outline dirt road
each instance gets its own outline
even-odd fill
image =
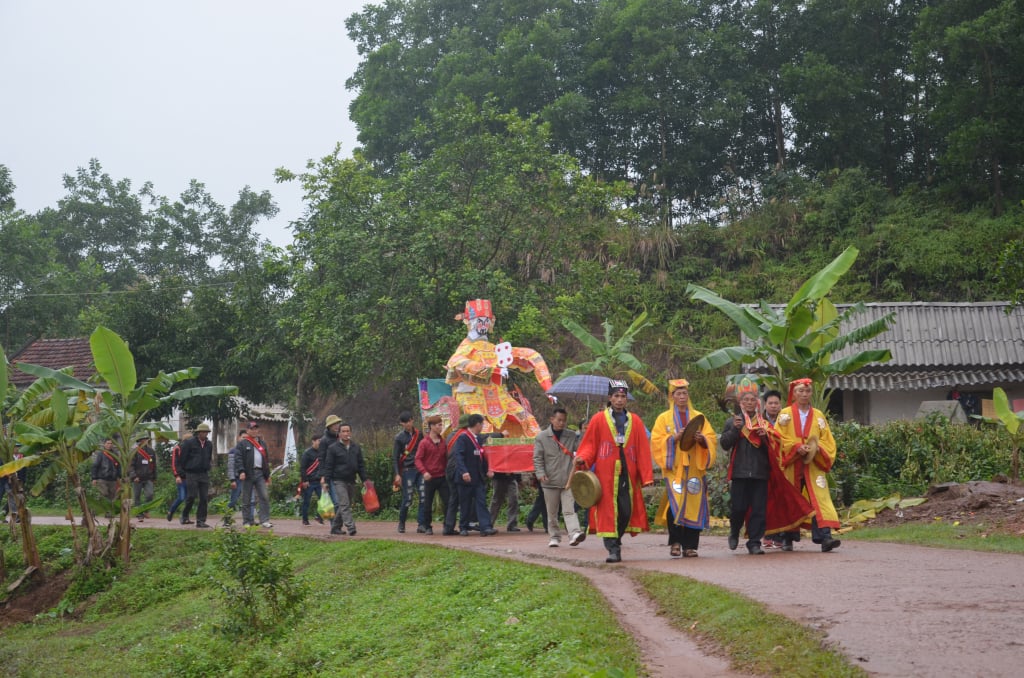
[[[764,603],[773,611],[821,630],[855,663],[875,676],[1017,676],[1024,653],[1024,557],[864,542],[846,539],[839,550],[824,555],[809,541],[800,542],[793,553],[771,552],[762,556],[748,556],[743,549],[728,552],[724,537],[704,537],[699,558],[670,560],[663,534],[647,534],[626,540],[621,565],[605,565],[602,543],[592,535],[579,547],[548,548],[546,535],[538,531],[467,537],[396,533],[396,523],[361,521],[356,539],[382,538],[465,549],[576,571],[607,590],[617,591],[607,599],[625,627],[637,637],[651,676],[735,676],[723,660],[705,655],[691,639],[665,625],[649,605],[637,605],[630,580],[619,573],[629,568],[675,573],[727,588]],[[354,537],[328,537],[326,528],[315,524],[305,528],[298,520],[275,520],[274,534],[310,536],[340,540]],[[156,519],[141,526],[181,529],[194,529]],[[62,524],[59,518],[37,518],[36,524]]]

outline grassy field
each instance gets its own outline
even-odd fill
[[[45,615],[35,623],[7,628],[0,649],[0,669],[6,675],[51,677],[58,675],[234,676],[408,676],[637,675],[642,664],[631,638],[620,628],[602,598],[584,579],[572,574],[445,548],[372,541],[329,543],[298,538],[275,541],[274,547],[292,558],[296,572],[311,589],[302,619],[278,637],[239,642],[222,634],[223,605],[216,592],[225,574],[217,571],[212,557],[215,534],[139,530],[131,573],[118,574],[110,587],[79,606],[72,620]],[[44,550],[59,556],[62,548],[52,533],[41,537]],[[39,528],[42,533],[63,528]]]
[[[855,539],[956,549],[1020,554],[1024,553],[1024,540],[1021,536],[993,530],[989,525],[955,525],[948,521],[935,521],[930,523],[917,523],[887,527],[872,527],[860,528],[843,534],[843,539]]]

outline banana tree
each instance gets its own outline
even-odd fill
[[[15,432],[26,453],[36,453],[44,460],[45,468],[29,492],[37,497],[63,472],[78,504],[87,536],[84,550],[79,547],[79,539],[71,506],[67,507],[66,517],[71,524],[75,550],[83,564],[88,564],[101,552],[103,543],[96,525],[93,512],[78,470],[81,463],[89,456],[88,452],[75,447],[85,431],[92,408],[88,394],[84,391],[72,389],[62,390],[52,377],[38,379],[26,392],[26,396],[35,389],[42,387],[49,391],[44,399],[36,399],[34,406],[26,408],[22,420],[15,425]],[[68,377],[71,373],[70,367],[60,371]],[[25,369],[34,369],[26,364]]]
[[[860,327],[851,328],[855,317],[867,310],[863,303],[854,304],[840,313],[827,297],[838,280],[850,269],[858,254],[857,248],[850,247],[806,281],[789,301],[784,309],[776,309],[763,300],[757,306],[736,304],[703,287],[691,284],[686,288],[690,298],[708,303],[728,316],[751,342],[751,346],[732,346],[716,350],[697,361],[697,367],[707,370],[733,365],[748,365],[762,361],[770,372],[762,380],[783,392],[793,379],[809,377],[814,381],[813,406],[823,409],[833,392],[826,384],[832,376],[852,373],[871,363],[886,362],[892,358],[889,349],[861,351],[841,359],[833,360],[834,353],[872,338],[888,330],[896,317],[892,313]]]
[[[612,378],[626,378],[648,395],[660,392],[659,387],[641,372],[647,367],[630,352],[639,333],[651,324],[645,311],[635,318],[631,324],[620,337],[616,338],[612,324],[606,320],[602,324],[604,331],[603,340],[594,336],[578,323],[571,320],[564,320],[563,324],[592,354],[591,360],[571,366],[561,373],[560,378],[578,374],[595,374]]]
[[[6,355],[0,346],[0,476],[5,476],[9,482],[9,491],[14,499],[16,519],[20,531],[22,550],[25,562],[31,572],[41,568],[41,560],[31,523],[30,514],[27,508],[24,488],[18,475],[18,471],[39,461],[35,455],[26,455],[16,459],[17,444],[13,435],[13,424],[17,422],[18,413],[17,404],[21,401],[14,386],[8,380],[9,374]]]
[[[983,419],[988,422],[998,424],[1004,427],[1010,435],[1013,448],[1011,462],[1011,476],[1014,483],[1018,482],[1020,478],[1019,469],[1019,460],[1021,448],[1024,444],[1024,410],[1016,412],[1012,409],[1008,396],[1002,388],[996,387],[993,393],[993,405],[997,418],[992,418],[973,416]]]
[[[130,562],[131,496],[128,472],[134,452],[132,444],[140,431],[150,431],[171,439],[176,434],[163,424],[147,420],[153,411],[169,403],[179,403],[194,397],[227,397],[238,393],[235,386],[209,386],[172,390],[178,383],[194,379],[200,374],[200,368],[193,367],[169,373],[162,372],[139,384],[133,356],[126,342],[110,329],[100,326],[90,335],[90,347],[99,378],[98,384],[89,384],[56,370],[38,366],[18,365],[20,369],[36,376],[52,377],[63,387],[77,390],[90,399],[93,407],[92,421],[75,442],[75,449],[87,453],[99,448],[106,438],[114,439],[121,471],[119,520],[111,524],[103,551],[104,558],[115,552],[126,565]]]

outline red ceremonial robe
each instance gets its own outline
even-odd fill
[[[643,423],[639,416],[628,412],[628,428],[623,448],[628,468],[622,469],[616,435],[610,408],[594,414],[577,449],[577,458],[582,458],[598,477],[602,489],[600,501],[589,510],[589,531],[601,537],[617,538],[617,493],[620,474],[624,472],[628,475],[631,495],[631,515],[625,532],[633,534],[649,531],[649,524],[642,489],[642,485],[653,483],[653,468],[649,440]]]

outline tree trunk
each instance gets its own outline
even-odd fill
[[[9,476],[10,490],[15,500],[17,518],[19,522],[22,541],[22,548],[25,559],[26,566],[31,566],[38,569],[42,567],[38,547],[31,524],[30,514],[26,506],[24,489],[16,473]]]
[[[83,526],[85,527],[88,537],[83,563],[87,564],[102,551],[103,543],[96,526],[95,518],[88,504],[85,488],[82,486],[80,476],[76,473],[69,473],[69,479],[73,487],[81,510]],[[74,526],[72,519],[72,530]]]

